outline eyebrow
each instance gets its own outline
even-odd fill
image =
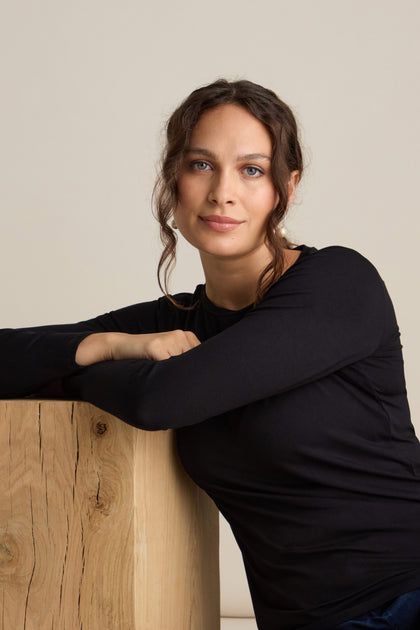
[[[271,157],[261,153],[251,153],[249,154],[245,154],[237,156],[236,160],[238,161],[249,160],[262,159],[266,160],[271,161]],[[191,147],[186,150],[186,153],[194,153],[206,156],[207,157],[215,159],[216,155],[209,150],[197,147]]]

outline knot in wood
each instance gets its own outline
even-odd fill
[[[113,498],[108,496],[102,491],[100,495],[99,492],[97,494],[90,497],[90,507],[89,511],[90,515],[90,518],[94,518],[94,515],[101,515],[101,517],[108,516],[111,514],[113,507]]]
[[[12,564],[16,564],[18,559],[18,549],[16,541],[8,534],[0,535],[0,566],[3,570],[6,566],[10,566]]]
[[[102,435],[106,433],[107,429],[107,424],[103,422],[97,422],[95,428],[97,436],[98,435]]]

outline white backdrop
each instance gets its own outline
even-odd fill
[[[164,122],[173,109],[192,89],[220,77],[251,79],[275,90],[293,108],[301,125],[307,169],[287,226],[295,242],[318,246],[340,244],[356,248],[378,266],[393,298],[402,333],[409,397],[415,425],[420,432],[419,303],[417,249],[420,231],[418,189],[420,124],[419,56],[420,4],[415,0],[236,0],[144,2],[140,0],[0,0],[0,203],[1,221],[0,276],[2,291],[0,326],[19,326],[80,320],[117,307],[159,296],[155,274],[160,248],[157,228],[151,215],[150,202]],[[197,254],[186,246],[181,247],[172,290],[189,290],[203,280]]]

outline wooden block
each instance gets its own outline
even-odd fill
[[[0,630],[218,630],[220,626],[218,547],[218,514],[213,502],[187,477],[178,460],[172,431],[147,432],[135,429],[90,404],[77,402],[24,400],[20,401],[0,401],[0,472],[2,483],[0,506]]]

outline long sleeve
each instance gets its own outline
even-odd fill
[[[386,311],[392,308],[385,287],[376,270],[366,259],[352,250],[339,247],[329,247],[293,266],[267,293],[262,302],[239,321],[190,351],[164,361],[134,360],[99,363],[66,380],[69,391],[138,427],[152,430],[191,425],[236,408],[268,398],[325,376],[372,355],[384,339],[384,326]]]
[[[157,325],[158,312],[161,307],[161,299],[124,308],[78,323],[15,329],[0,329],[0,397],[13,397],[31,394],[48,384],[71,374],[76,373],[81,369],[74,361],[77,348],[82,339],[95,332],[120,332],[137,333],[154,331]]]

